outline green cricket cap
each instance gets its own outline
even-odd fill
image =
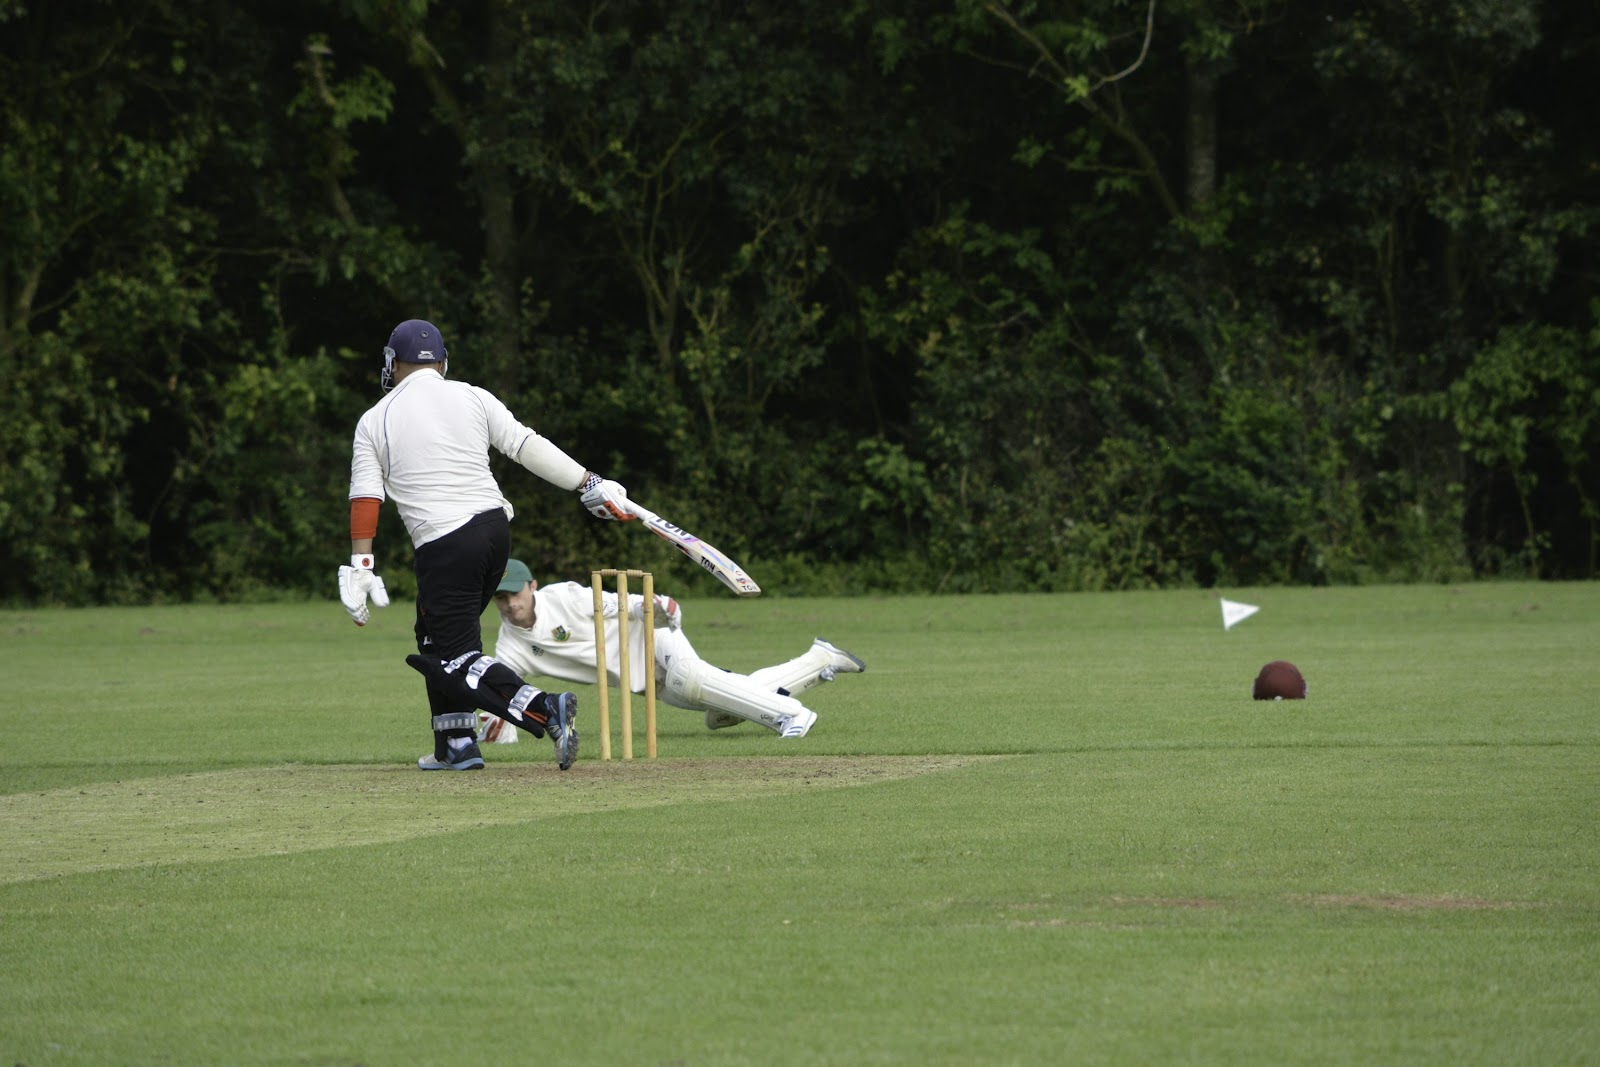
[[[533,580],[530,570],[522,561],[509,558],[501,581],[496,592],[517,593],[522,591],[525,586]]]

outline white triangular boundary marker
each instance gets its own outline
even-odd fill
[[[1233,601],[1223,598],[1220,601],[1223,624],[1225,631],[1230,630],[1237,623],[1255,614],[1261,609],[1257,606]]]

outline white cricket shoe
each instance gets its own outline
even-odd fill
[[[830,656],[830,663],[821,670],[820,675],[823,681],[832,682],[838,673],[860,673],[866,671],[866,664],[860,658],[845,650],[839,648],[819,636],[814,641],[813,646],[821,649]]]
[[[712,710],[706,710],[705,715],[705,723],[708,730],[717,730],[736,726],[746,721],[740,717],[727,712]]]
[[[817,715],[809,710],[802,710],[791,714],[785,717],[779,731],[780,736],[784,738],[800,738],[805,736],[817,720]]]

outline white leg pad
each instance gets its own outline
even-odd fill
[[[728,713],[748,721],[755,722],[785,736],[803,736],[815,719],[815,714],[794,698],[780,695],[755,683],[749,677],[720,670],[698,659],[675,658],[668,670],[663,689],[663,697],[674,706]]]
[[[769,691],[786,690],[790,695],[797,696],[822,683],[822,671],[832,665],[832,655],[819,645],[814,644],[806,653],[788,661],[753,672],[748,676],[752,682]]]

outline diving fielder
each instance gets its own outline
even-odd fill
[[[667,621],[655,629],[655,669],[661,700],[675,707],[704,712],[707,728],[719,729],[750,721],[790,738],[804,737],[818,717],[796,697],[840,674],[865,671],[862,660],[818,637],[803,655],[747,676],[719,669],[701,659],[682,629],[682,609],[673,598],[657,594],[655,619]],[[596,651],[592,587],[569,581],[540,587],[525,564],[512,558],[493,597],[503,621],[495,644],[495,659],[526,677],[536,675],[576,682],[595,681]],[[618,613],[624,609],[615,591],[602,593],[609,684],[620,686],[620,645]],[[643,625],[630,627],[630,686],[635,693],[645,690]],[[643,594],[630,594],[626,608],[630,619],[643,621]],[[498,740],[498,723],[490,722],[484,734],[486,740]]]

